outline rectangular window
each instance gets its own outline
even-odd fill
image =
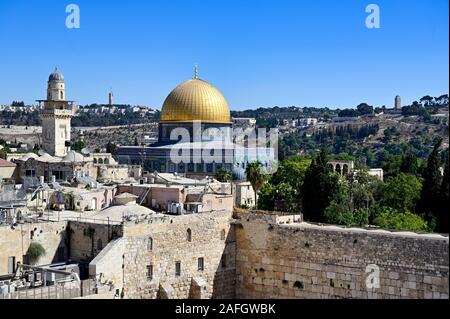
[[[26,170],[26,177],[35,177],[36,175],[36,174],[35,170]]]
[[[152,281],[153,279],[153,265],[148,265],[147,268],[147,281]]]
[[[181,262],[176,262],[175,265],[175,276],[181,276]]]
[[[53,170],[52,175],[56,177],[54,178],[59,181],[66,179],[64,177],[64,172],[62,171],[54,171]]]
[[[222,268],[226,268],[227,266],[226,254],[223,254],[222,257],[221,262],[221,266]]]
[[[203,271],[204,269],[204,258],[202,257],[200,258],[198,258],[198,271]]]

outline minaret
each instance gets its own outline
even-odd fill
[[[65,83],[63,75],[55,67],[55,71],[49,76],[48,82],[47,95],[47,100],[38,100],[39,103],[44,102],[44,107],[40,112],[40,117],[42,121],[42,125],[43,149],[52,156],[63,157],[70,151],[71,127],[71,119],[73,115],[72,102],[65,99]]]

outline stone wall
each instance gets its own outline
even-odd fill
[[[66,222],[46,222],[48,223],[20,224],[13,227],[0,226],[0,275],[4,274],[8,274],[8,261],[10,257],[14,257],[15,263],[19,262],[24,263],[23,255],[26,255],[28,248],[32,242],[40,243],[45,249],[46,253],[38,260],[37,264],[44,265],[54,262],[65,261],[68,252],[66,240]]]
[[[91,223],[87,222],[70,221],[69,225],[70,233],[70,259],[78,261],[90,261],[102,251],[112,239],[121,237],[122,233],[122,226],[120,225],[103,223]],[[116,262],[115,260],[110,262]]]
[[[236,258],[237,284],[236,288],[237,298],[414,298],[448,298],[449,284],[449,238],[438,235],[419,235],[411,233],[396,233],[378,230],[348,229],[332,226],[316,226],[304,223],[295,223],[279,220],[269,215],[238,212],[236,226]],[[377,270],[373,265],[379,266],[379,288],[376,288],[376,281],[371,281]],[[373,288],[367,288],[366,279]]]
[[[232,213],[216,212],[214,213],[175,216],[169,216],[161,220],[137,224],[125,224],[124,229],[125,248],[124,269],[124,292],[125,298],[192,298],[233,298],[235,294],[235,238],[230,224]],[[152,266],[153,277],[148,279],[147,266]],[[176,262],[180,262],[180,275],[176,274]],[[199,269],[199,258],[203,258],[203,270]],[[199,288],[201,282],[205,283],[204,287]],[[225,251],[226,257],[222,257]]]
[[[121,290],[123,287],[123,258],[125,251],[124,242],[126,241],[122,238],[119,238],[112,241],[90,262],[89,267],[89,274],[90,278],[95,278],[103,282],[111,282],[115,289]]]

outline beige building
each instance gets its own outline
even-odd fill
[[[99,187],[89,188],[64,187],[51,193],[49,200],[49,208],[61,210],[62,209],[80,212],[89,211],[98,211],[112,205],[116,190],[116,186],[97,186]]]
[[[17,165],[14,163],[0,158],[0,180],[5,179],[11,179],[15,177],[16,175],[16,171]]]
[[[137,183],[118,184],[118,194],[125,193],[136,195],[138,203],[160,212],[164,212],[173,214],[194,213],[217,211],[230,211],[233,206],[233,197],[230,183],[221,183],[215,180],[196,180],[169,173],[158,173],[152,177],[148,178],[146,183],[144,179]]]
[[[236,207],[240,207],[245,206],[250,207],[250,208],[255,206],[255,193],[252,186],[250,182],[239,182],[233,184],[234,190],[235,203],[234,206]]]

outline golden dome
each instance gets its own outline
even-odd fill
[[[185,122],[200,121],[208,123],[218,123],[231,124],[230,110],[227,102],[221,92],[209,83],[196,78],[187,81],[181,84],[177,87],[169,94],[164,103],[162,108],[160,122],[164,123],[179,122]]]

